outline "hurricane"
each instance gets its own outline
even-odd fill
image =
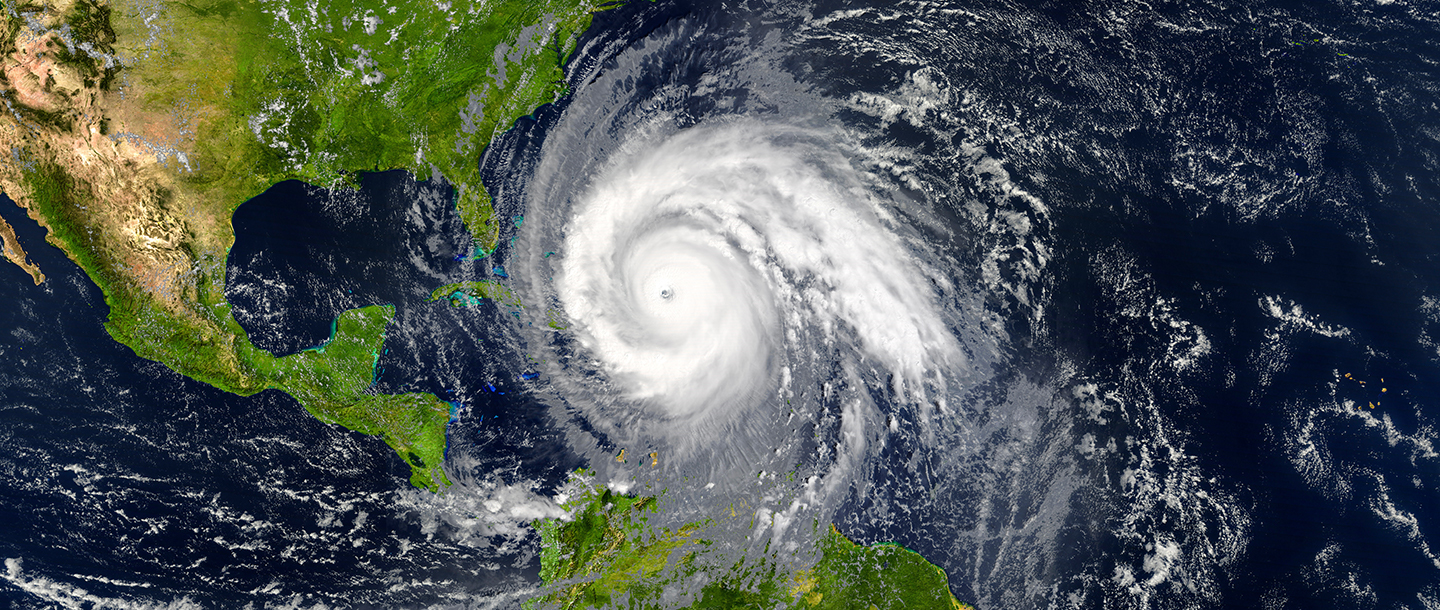
[[[687,453],[713,442],[734,443],[729,431],[768,426],[779,405],[794,404],[825,361],[864,362],[891,378],[898,401],[943,404],[948,380],[965,360],[945,321],[934,283],[947,281],[908,249],[878,196],[826,134],[747,121],[698,126],[659,137],[659,142],[631,141],[610,160],[575,203],[559,246],[554,290],[582,353],[594,357],[608,382],[592,407],[630,413]]]

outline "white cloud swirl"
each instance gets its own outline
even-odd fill
[[[564,230],[563,258],[555,278],[555,291],[585,352],[597,360],[616,392],[682,435],[729,425],[761,404],[814,388],[790,388],[792,367],[821,365],[833,355],[862,361],[890,380],[892,390],[901,398],[923,399],[926,386],[943,386],[942,374],[965,360],[942,314],[924,265],[896,233],[882,202],[828,134],[745,121],[702,126],[630,143],[609,160],[574,206]]]

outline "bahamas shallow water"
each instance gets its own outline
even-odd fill
[[[433,392],[465,406],[451,432],[451,472],[461,485],[444,500],[403,490],[403,466],[380,443],[315,423],[284,396],[226,397],[139,360],[103,336],[99,295],[21,218],[21,238],[54,283],[35,290],[17,268],[4,300],[19,304],[6,352],[6,512],[40,517],[0,542],[19,563],[8,582],[83,587],[106,599],[286,602],[298,591],[337,605],[511,604],[537,569],[519,514],[544,514],[566,470],[588,463],[610,482],[668,489],[665,518],[682,523],[746,501],[750,514],[715,531],[737,555],[769,542],[804,553],[812,523],[832,523],[856,541],[903,543],[947,571],[955,595],[980,607],[1432,607],[1440,602],[1434,405],[1440,396],[1440,217],[1434,17],[1411,3],[1295,4],[744,3],[732,6],[638,2],[600,15],[569,69],[574,93],[496,140],[481,162],[505,226],[499,251],[483,261],[456,261],[467,248],[443,187],[392,174],[366,176],[358,193],[284,184],[240,208],[227,293],[255,343],[282,355],[320,342],[343,309],[378,302],[397,305],[377,389]],[[444,282],[489,278],[514,288],[527,306],[455,308],[423,299]],[[290,545],[328,560],[255,568],[249,555]],[[37,585],[6,589],[19,604],[45,604]],[[133,548],[168,560],[114,559],[97,548]],[[118,542],[174,510],[181,515],[150,536]],[[214,544],[209,560],[186,570],[169,556],[197,558]],[[613,459],[621,448],[658,461]],[[22,344],[47,356],[12,358]]]

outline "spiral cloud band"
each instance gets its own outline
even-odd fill
[[[824,134],[745,122],[690,128],[653,142],[634,143],[610,159],[578,201],[564,229],[563,257],[554,289],[584,351],[595,359],[619,396],[682,431],[709,424],[725,425],[768,401],[782,401],[806,388],[791,387],[796,367],[812,369],[840,357],[883,368],[898,394],[920,398],[929,371],[957,366],[964,360],[938,309],[933,286],[907,245],[892,230],[884,206],[850,162]]]

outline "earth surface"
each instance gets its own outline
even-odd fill
[[[436,465],[388,432],[354,431],[274,384],[238,395],[118,341],[100,277],[45,240],[56,219],[0,200],[0,214],[44,282],[16,264],[0,269],[0,601],[13,608],[601,607],[631,599],[658,607],[866,607],[871,594],[906,600],[886,571],[938,567],[943,596],[979,608],[1440,608],[1440,455],[1436,451],[1440,383],[1440,19],[1429,2],[658,2],[633,2],[596,13],[563,60],[564,92],[474,150],[495,235],[480,241],[455,178],[385,167],[325,184],[282,180],[233,210],[222,297],[251,344],[275,356],[336,352],[343,314],[372,304],[393,306],[365,396],[431,395],[448,406],[440,480],[414,478]],[[577,567],[589,531],[619,551]],[[836,568],[835,558],[854,551],[862,568]]]

